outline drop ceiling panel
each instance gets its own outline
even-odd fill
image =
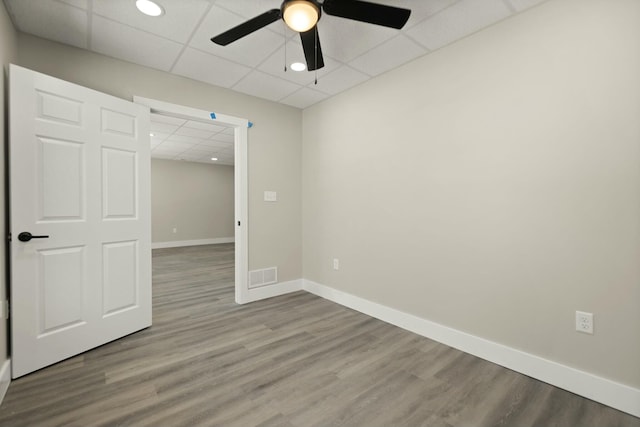
[[[20,31],[73,46],[83,48],[87,48],[88,32],[88,21],[86,11],[77,8],[64,3],[38,0],[13,0],[5,2],[15,24]]]
[[[329,97],[329,95],[309,88],[303,88],[298,91],[281,100],[282,103],[293,106],[299,108],[305,108],[318,102]]]
[[[327,15],[322,17],[318,24],[319,34],[323,53],[342,62],[347,62],[357,57],[391,37],[397,35],[398,31],[390,28],[379,26]]]
[[[169,135],[153,133],[153,131],[150,135],[150,141],[152,145],[157,145],[164,141]]]
[[[284,37],[275,34],[267,29],[262,29],[225,46],[220,46],[209,40],[214,36],[244,22],[244,18],[219,7],[213,6],[188,45],[192,47],[243,65],[254,67],[264,60],[284,42]]]
[[[201,139],[188,136],[173,134],[166,138],[166,141],[170,142],[174,142],[182,144],[188,144],[193,145],[201,143]]]
[[[97,14],[156,35],[182,43],[187,42],[193,30],[204,14],[210,7],[210,3],[206,0],[193,0],[177,2],[173,1],[159,2],[165,10],[164,14],[158,17],[151,17],[141,14],[137,9],[133,0],[93,0],[93,12]]]
[[[508,0],[509,3],[513,6],[515,10],[520,11],[522,11],[529,8],[544,2],[545,0]]]
[[[216,0],[216,6],[222,7],[239,15],[245,18],[252,18],[271,9],[279,9],[283,0],[258,0],[260,1],[252,0]]]
[[[328,94],[333,95],[338,93],[358,84],[363,82],[369,78],[369,76],[347,66],[343,66],[320,79],[317,85],[313,85],[313,89],[316,89]]]
[[[58,0],[60,1],[67,4],[80,8],[87,10],[87,4],[88,0]]]
[[[182,49],[180,44],[129,26],[94,15],[92,22],[92,49],[105,55],[165,71],[169,71],[173,63]]]
[[[181,127],[175,131],[175,135],[188,136],[201,139],[206,139],[214,135],[214,132],[186,127]]]
[[[214,85],[230,88],[244,76],[250,72],[250,68],[204,52],[191,48],[187,48],[180,57],[173,69],[173,73]]]
[[[302,87],[301,86],[290,82],[283,79],[266,74],[259,71],[251,71],[246,77],[233,87],[234,90],[274,101],[281,99],[291,94]]]
[[[393,64],[404,63],[409,61],[425,54],[427,50],[407,37],[401,34],[394,37],[353,60],[350,65],[354,68],[362,72],[372,75],[377,75],[396,67]]]
[[[509,16],[511,12],[502,0],[486,0],[482,1],[472,0],[463,0],[448,8],[408,30],[407,34],[426,47],[431,50],[437,49],[493,24]]]
[[[163,150],[170,150],[175,151],[182,152],[187,150],[193,146],[193,144],[168,140],[165,140],[163,143],[158,146],[158,149]]]

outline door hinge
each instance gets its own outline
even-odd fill
[[[240,226],[241,226],[241,222],[239,221],[237,221],[237,225]]]

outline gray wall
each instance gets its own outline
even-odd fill
[[[188,79],[20,33],[18,39],[18,64],[22,66],[113,95],[130,100],[136,95],[250,119],[255,124],[249,131],[248,147],[249,169],[249,269],[257,269],[277,265],[280,281],[292,280],[301,278],[301,135],[301,111],[295,108],[253,97]],[[264,190],[276,190],[278,194],[278,203],[263,203]]]
[[[222,238],[233,238],[235,233],[234,222],[234,167],[225,165],[211,165],[202,163],[179,161],[152,159],[151,164],[152,239],[153,243],[164,242]],[[177,232],[173,233],[175,227]]]
[[[5,193],[5,170],[6,144],[8,144],[7,131],[8,108],[6,104],[8,101],[8,64],[15,61],[16,56],[17,36],[5,8],[4,3],[0,2],[0,59],[3,71],[0,78],[0,135],[2,142],[0,149],[0,198],[4,207]],[[0,245],[0,302],[4,302],[7,298],[7,285],[6,276],[7,272],[6,257],[7,256],[5,242]],[[6,320],[3,317],[0,321],[0,367],[7,358],[7,349],[8,325]],[[6,223],[7,217],[5,209],[0,209],[1,214],[0,223],[0,236],[6,236],[7,232]]]
[[[640,45],[640,3],[636,0],[552,0],[308,109],[303,114],[303,277],[405,312],[635,387],[640,387]],[[595,335],[575,332],[575,310],[595,313]],[[332,258],[340,258],[340,271],[332,270]]]

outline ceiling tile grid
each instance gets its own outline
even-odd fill
[[[285,63],[305,62],[298,34],[289,29],[279,20],[227,46],[219,46],[211,42],[210,38],[268,10],[281,7],[281,0],[156,0],[166,12],[157,19],[143,15],[135,9],[135,0],[4,0],[15,26],[21,31],[185,77],[300,108],[304,108],[392,69],[538,4],[546,0],[371,0],[378,3],[411,9],[412,13],[403,30],[397,30],[323,14],[317,25],[326,66],[316,72],[284,70]]]
[[[95,15],[92,20],[92,31],[91,44],[92,50],[105,55],[114,57],[164,71],[169,71],[183,47],[178,43],[132,27]]]
[[[162,37],[183,44],[188,41],[194,29],[200,22],[203,16],[211,8],[211,3],[207,0],[168,1],[160,2],[165,10],[164,14],[158,18],[152,19],[140,13],[135,6],[135,1],[127,0],[92,0],[92,11],[95,16],[100,16]]]
[[[186,120],[157,114],[151,114],[150,136],[152,157],[165,159],[191,161],[214,164],[234,165],[234,142],[233,129],[218,125]]]
[[[164,8],[164,14],[155,18],[143,15],[135,8],[135,0],[3,0],[15,27],[20,31],[55,41],[250,95],[303,109],[431,52],[548,0],[369,0],[376,3],[412,9],[411,16],[402,31],[323,14],[318,24],[319,39],[326,66],[316,72],[285,70],[285,64],[305,62],[300,37],[280,20],[224,47],[211,43],[210,38],[271,9],[280,8],[281,0],[154,0]],[[151,145],[153,157],[212,163],[211,157],[218,157],[218,164],[233,164],[233,130],[218,126],[157,116],[152,123]]]
[[[251,68],[227,60],[192,48],[187,48],[178,60],[173,69],[173,73],[196,80],[215,85],[230,88],[252,70]]]

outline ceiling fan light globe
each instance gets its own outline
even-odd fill
[[[319,18],[319,9],[313,2],[306,0],[293,0],[286,3],[284,6],[283,18],[288,27],[297,32],[304,32],[308,31],[315,26]]]

